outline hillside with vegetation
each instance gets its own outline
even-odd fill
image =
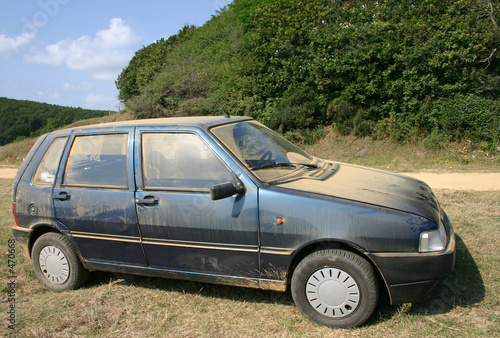
[[[424,1],[402,0],[371,1],[361,0],[344,1],[326,0],[235,0],[201,27],[186,26],[169,39],[162,39],[140,49],[115,82],[126,107],[138,118],[211,114],[221,114],[221,109],[232,115],[249,115],[291,137],[312,138],[328,124],[343,134],[408,141],[421,140],[428,143],[468,140],[485,150],[498,150],[500,134],[500,28],[500,2],[496,0],[432,0]]]
[[[18,100],[0,97],[0,146],[13,142],[13,141],[31,137],[35,137],[82,119],[86,119],[103,116],[109,114],[108,111],[84,109],[80,108],[67,107],[25,100]]]

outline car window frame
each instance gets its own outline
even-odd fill
[[[58,170],[55,187],[60,188],[69,188],[111,190],[119,190],[126,191],[135,190],[135,187],[133,175],[133,167],[131,164],[134,152],[133,145],[134,141],[133,137],[135,128],[104,128],[98,130],[94,129],[86,130],[74,131],[67,142],[65,148]],[[71,150],[77,137],[86,136],[116,135],[117,134],[123,134],[127,136],[126,143],[126,178],[127,186],[121,186],[91,185],[85,184],[70,184],[64,183],[64,178]]]
[[[181,130],[168,128],[164,129],[157,129],[141,128],[136,131],[135,154],[137,157],[135,164],[136,177],[137,191],[157,191],[168,192],[210,193],[210,187],[204,188],[165,187],[146,187],[144,175],[145,174],[143,166],[143,141],[142,136],[145,134],[188,134],[196,136],[207,148],[214,156],[226,169],[231,177],[231,181],[226,181],[235,184],[236,182],[236,175],[232,169],[214,148],[198,130],[190,129]]]

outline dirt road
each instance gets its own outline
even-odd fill
[[[0,168],[0,178],[14,178],[16,173],[17,173],[17,169],[5,168]]]
[[[402,173],[404,174],[421,180],[427,183],[434,189],[466,190],[485,191],[500,190],[500,173],[450,173],[444,174],[422,173]],[[5,168],[0,168],[0,178],[14,179],[17,169]]]
[[[403,173],[404,174],[416,178],[425,182],[433,189],[465,190],[484,191],[500,190],[500,173],[448,173],[444,174],[422,173]]]

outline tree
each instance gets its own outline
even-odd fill
[[[334,124],[340,131],[362,135],[380,135],[404,140],[416,134],[443,133],[449,140],[467,134],[463,128],[472,128],[468,123],[455,124],[462,132],[449,133],[449,101],[457,107],[467,107],[467,111],[480,110],[490,130],[498,130],[498,119],[488,118],[489,114],[500,114],[497,110],[500,91],[500,32],[498,25],[500,2],[489,0],[389,0],[379,1],[357,0],[236,0],[201,27],[189,31],[172,44],[156,43],[139,51],[117,81],[122,99],[135,114],[142,117],[209,114],[220,114],[220,106],[232,114],[249,115],[284,132],[312,129],[319,125]],[[474,131],[475,138],[487,137],[495,145],[495,138]]]

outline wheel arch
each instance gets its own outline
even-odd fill
[[[367,251],[360,247],[352,243],[339,240],[332,239],[330,240],[321,240],[309,243],[301,247],[294,252],[291,258],[287,271],[287,289],[290,289],[291,279],[295,269],[301,260],[313,253],[321,250],[332,249],[339,249],[351,252],[365,259],[372,267],[376,274],[376,276],[379,281],[379,285],[384,285],[384,288],[379,289],[384,290],[386,295],[390,298],[390,294],[388,285],[382,273],[379,268],[367,253]]]
[[[33,246],[36,241],[43,235],[51,232],[55,233],[59,233],[65,236],[70,242],[76,252],[79,259],[83,264],[84,258],[82,254],[81,250],[79,246],[71,235],[68,235],[67,231],[62,231],[52,225],[46,224],[41,224],[32,228],[32,232],[29,239],[28,244],[28,248],[27,248],[30,258],[31,258]]]

